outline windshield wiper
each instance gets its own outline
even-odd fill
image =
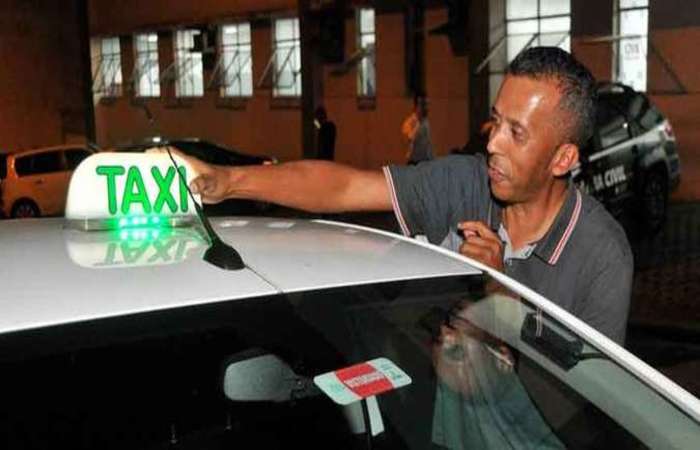
[[[195,200],[193,195],[186,181],[178,168],[177,164],[172,155],[170,149],[166,146],[165,148],[182,183],[185,186],[190,198],[194,204],[195,210],[206,233],[210,241],[210,246],[205,252],[203,258],[208,263],[225,270],[241,270],[247,267],[239,253],[232,247],[221,240],[214,230],[199,204]]]

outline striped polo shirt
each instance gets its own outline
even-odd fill
[[[504,244],[504,269],[506,274],[529,287],[575,315],[619,343],[624,342],[633,274],[633,257],[624,230],[596,199],[580,192],[571,182],[568,188],[565,201],[552,225],[542,239],[517,250],[512,249],[506,229],[501,223],[501,207],[490,192],[486,160],[482,155],[453,155],[414,166],[386,166],[384,172],[391,194],[394,212],[402,232],[408,236],[425,235],[430,242],[458,252],[463,239],[457,231],[457,224],[464,221],[481,221],[497,232]]]

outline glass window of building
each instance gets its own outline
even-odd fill
[[[649,11],[648,0],[618,0],[616,4],[615,21],[615,31],[619,38],[616,42],[614,65],[614,77],[617,81],[631,86],[637,91],[645,91],[647,87],[647,57],[648,35],[648,15]]]
[[[251,31],[249,23],[240,23],[236,24],[223,25],[220,32],[221,72],[222,80],[221,95],[224,97],[247,97],[253,95],[252,62]]]
[[[203,96],[204,87],[202,53],[195,50],[195,37],[201,34],[200,30],[188,29],[176,31],[175,48],[176,78],[176,97],[194,97]]]
[[[121,96],[123,79],[122,75],[121,54],[119,37],[107,37],[99,40],[98,45],[98,54],[94,64],[93,89],[94,93],[100,96],[111,97]]]
[[[273,43],[274,71],[273,86],[273,96],[284,97],[297,97],[301,96],[302,89],[301,78],[301,60],[300,41],[299,22],[298,18],[283,18],[274,20]]]
[[[136,34],[134,38],[135,46],[135,84],[136,96],[141,97],[160,97],[158,45],[158,38],[157,33],[146,33],[144,34]]]
[[[375,9],[367,8],[358,9],[357,17],[358,43],[357,41],[358,49],[364,53],[358,68],[358,95],[366,97],[374,97],[376,93],[375,46],[376,39],[375,34]]]

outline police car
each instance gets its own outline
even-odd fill
[[[581,151],[580,157],[581,163],[573,172],[575,182],[584,190],[595,196],[616,216],[632,211],[638,214],[648,230],[655,231],[663,224],[666,214],[669,192],[678,185],[680,178],[680,164],[675,136],[671,125],[643,93],[634,91],[631,87],[617,83],[603,83],[598,86],[598,102],[595,131],[591,140]]]
[[[100,154],[87,158],[76,170],[70,184],[65,218],[11,220],[0,223],[2,290],[0,305],[0,448],[142,449],[289,448],[293,447],[418,449],[433,448],[696,448],[700,438],[700,401],[596,331],[526,287],[474,261],[423,242],[360,226],[327,221],[232,217],[207,220],[187,186],[194,174],[186,162],[165,154]]]

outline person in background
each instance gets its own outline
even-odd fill
[[[317,158],[322,160],[333,161],[334,159],[336,132],[336,127],[334,123],[328,119],[326,110],[323,106],[319,106],[316,110],[314,124],[318,130],[317,141]]]
[[[402,132],[408,143],[407,159],[409,165],[414,165],[420,162],[433,159],[433,151],[430,133],[430,128],[428,118],[428,108],[427,99],[423,96],[416,96],[414,99],[414,110],[404,121],[402,125]]]

